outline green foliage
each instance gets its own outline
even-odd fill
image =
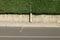
[[[33,11],[31,12],[36,13],[51,13],[49,14],[56,13],[60,13],[60,0],[33,0],[32,9]]]
[[[27,0],[0,0],[0,13],[29,13],[29,1]]]
[[[41,13],[48,14],[58,14],[56,13],[60,14],[60,0],[0,0],[0,13],[10,13],[19,14],[26,13],[30,13],[30,6],[31,4],[31,9],[32,11],[31,12],[35,14],[35,13],[38,14],[43,14]],[[30,2],[31,2],[31,3],[30,4]]]

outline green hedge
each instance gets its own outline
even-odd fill
[[[55,13],[60,13],[60,0],[33,0],[32,7],[32,12],[35,13],[52,13],[50,14]]]
[[[29,6],[29,2],[31,1],[25,0],[0,0],[0,13],[29,13],[29,9],[30,11]]]
[[[56,13],[60,14],[60,0],[6,0],[0,0],[0,13],[13,13],[17,14],[26,13],[30,13],[30,7],[31,4],[31,8],[32,12],[31,10],[32,13],[36,13],[43,14],[41,13],[48,14],[46,13],[51,14],[58,14]],[[30,5],[30,1],[31,1],[31,3]]]

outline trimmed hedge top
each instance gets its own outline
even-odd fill
[[[36,13],[53,13],[51,14],[56,13],[60,13],[60,0],[0,0],[0,13],[31,13],[29,12]],[[31,10],[33,11],[30,11]]]
[[[29,11],[29,1],[27,0],[0,0],[0,13],[28,13]]]
[[[33,0],[32,9],[33,11],[31,12],[36,13],[60,13],[60,0],[35,0],[37,1]]]

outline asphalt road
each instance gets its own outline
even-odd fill
[[[20,32],[21,28],[17,27],[0,27],[0,40],[60,40],[60,28],[58,27],[34,27],[36,28],[32,27],[26,27],[21,31],[23,32]]]

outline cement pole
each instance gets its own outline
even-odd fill
[[[30,17],[29,21],[30,20],[29,22],[32,22],[32,14],[31,12],[29,17]]]
[[[29,18],[29,22],[32,22],[32,1],[30,0],[30,11]]]

